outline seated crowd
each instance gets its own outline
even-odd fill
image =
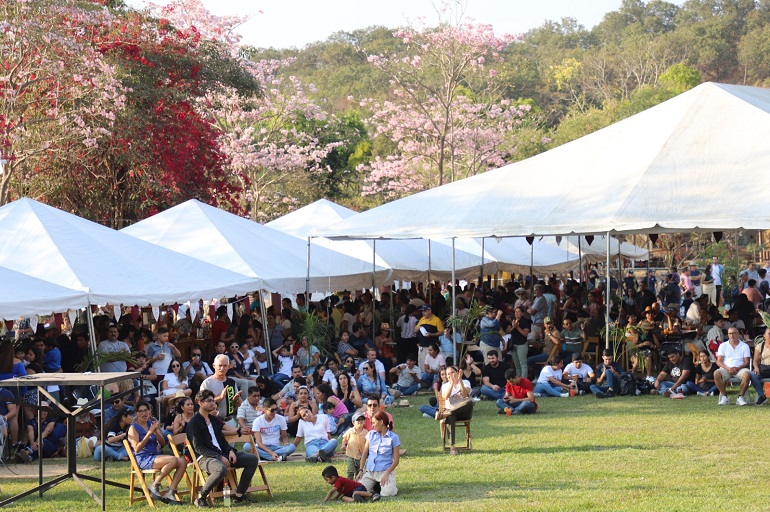
[[[138,371],[142,379],[113,387],[105,412],[106,431],[100,437],[93,414],[84,414],[77,437],[90,438],[95,460],[127,461],[123,440],[127,438],[142,467],[162,469],[150,490],[159,500],[176,501],[175,490],[187,461],[162,451],[168,434],[188,434],[210,477],[203,488],[201,506],[229,464],[244,466],[243,480],[235,491],[235,501],[242,500],[256,465],[248,442],[241,453],[227,443],[225,436],[253,435],[254,451],[265,461],[285,462],[303,443],[306,462],[330,462],[336,453],[345,453],[347,476],[324,470],[324,477],[333,487],[328,496],[358,501],[396,494],[395,475],[399,443],[392,416],[383,409],[423,389],[434,395],[419,409],[424,416],[447,424],[451,455],[455,453],[455,423],[471,418],[476,400],[494,400],[500,415],[532,414],[538,410],[537,398],[566,398],[593,393],[598,398],[651,392],[673,397],[719,395],[718,405],[728,404],[727,383],[738,385],[737,405],[746,405],[749,385],[755,390],[757,406],[765,402],[762,379],[770,377],[770,329],[764,331],[764,341],[752,348],[745,341],[769,289],[749,279],[724,316],[708,287],[713,271],[709,264],[704,275],[688,267],[679,278],[674,269],[662,279],[658,296],[653,275],[638,281],[631,274],[619,284],[611,277],[609,286],[621,288],[622,298],[609,317],[628,341],[623,361],[609,348],[599,354],[599,334],[605,322],[604,285],[593,270],[585,282],[548,280],[535,283],[527,293],[528,277],[493,289],[486,285],[458,290],[455,305],[461,321],[448,326],[451,290],[434,286],[424,295],[419,287],[383,295],[378,302],[367,292],[356,298],[347,293],[307,304],[303,295],[283,301],[280,313],[268,307],[263,325],[260,309],[244,308],[237,320],[229,319],[227,306],[218,307],[211,329],[211,344],[192,345],[186,361],[174,340],[180,322],[157,328],[155,333],[137,324],[136,318],[126,314],[119,323],[107,315],[93,318],[98,332],[103,333],[97,351],[111,356],[101,366],[102,371]],[[88,354],[88,336],[79,331],[26,333],[21,318],[17,332],[30,339],[0,343],[0,379],[40,372],[77,372]],[[36,391],[0,388],[0,426],[20,460],[29,461],[61,452],[66,427],[44,414],[41,440],[37,438]],[[334,335],[322,340],[309,340],[300,329],[300,312],[314,311]],[[379,449],[387,439],[393,453],[384,459],[366,457],[370,450]],[[176,470],[169,489],[160,490],[161,479]],[[66,401],[72,391],[64,388],[48,390]],[[689,286],[699,279],[702,285],[691,301]],[[469,318],[473,307],[479,318]]]

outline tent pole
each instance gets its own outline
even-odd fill
[[[481,242],[481,263],[479,273],[479,282],[480,284],[483,280],[484,270],[484,263],[485,243],[485,239],[486,238],[482,237]],[[453,259],[454,257],[454,250],[453,252]],[[453,278],[453,283],[454,281],[454,276]],[[454,244],[454,240],[453,238],[453,242]]]
[[[579,261],[579,281],[582,285],[584,282],[582,259],[582,251],[581,236],[578,236]]]
[[[535,282],[534,269],[533,271],[534,263],[534,251],[533,253],[534,239],[533,241],[530,245],[530,271],[531,287],[533,291],[534,289]]]
[[[310,295],[309,291],[310,287],[309,282],[310,284],[310,271],[311,249],[311,238],[312,237],[308,236],[307,241],[307,249],[306,266],[307,268],[306,279],[305,295],[306,307],[309,312]]]
[[[452,241],[452,272],[451,276],[452,284],[452,318],[456,318],[456,291],[455,268],[455,239],[453,236]],[[459,366],[457,348],[455,341],[455,336],[454,329],[452,329],[452,333],[450,339],[452,343],[454,364]],[[482,251],[482,269],[483,267],[483,249]]]
[[[610,349],[610,322],[611,300],[611,286],[610,263],[610,233],[608,230],[606,241],[606,267],[605,269],[606,285],[605,293],[606,303],[605,339],[605,348]]]
[[[91,305],[90,300],[86,310],[87,315],[87,319],[90,341],[91,351],[92,355],[96,354],[97,350],[97,345],[96,338],[95,329],[93,321],[93,315],[91,309]],[[97,367],[92,370],[96,372],[100,372],[100,369]]]
[[[426,296],[428,305],[432,306],[432,274],[431,244],[431,239],[427,239],[428,247],[428,275],[427,298]]]
[[[371,305],[372,309],[371,332],[372,340],[374,339],[375,333],[375,317],[374,312],[375,290],[375,281],[376,259],[376,239],[373,239],[372,250],[373,248],[372,263],[372,300]]]
[[[261,278],[260,279],[260,288],[259,293],[260,311],[262,316],[263,336],[263,344],[266,351],[268,364],[268,368],[271,374],[273,373],[272,351],[270,349],[270,341],[267,326],[266,311],[264,299],[264,290]],[[309,297],[306,296],[306,303],[309,303]]]

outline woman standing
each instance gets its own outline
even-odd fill
[[[107,435],[104,443],[95,447],[93,455],[95,461],[100,462],[103,451],[107,460],[120,461],[127,461],[129,459],[122,441],[127,438],[129,428],[133,423],[133,412],[126,407],[123,407],[117,412],[107,428]]]
[[[710,264],[705,267],[704,274],[702,281],[702,290],[704,294],[708,295],[709,299],[709,303],[714,306],[717,306],[717,299],[716,288],[712,271],[712,265]]]
[[[442,385],[441,392],[445,404],[444,419],[449,426],[450,430],[450,455],[456,455],[457,453],[455,446],[455,425],[456,421],[471,420],[474,403],[470,396],[470,387],[469,383],[461,378],[461,374],[457,367],[449,366],[446,371],[448,381]]]
[[[532,324],[530,320],[525,316],[526,310],[520,306],[514,309],[514,318],[511,324],[505,332],[512,334],[507,348],[512,357],[517,374],[526,377],[528,371],[527,360],[527,354],[529,349],[528,340]]]
[[[356,480],[366,486],[368,491],[373,492],[376,484],[379,484],[381,488],[380,493],[373,493],[372,501],[378,501],[381,496],[395,496],[398,491],[395,470],[400,460],[400,437],[388,428],[388,417],[386,411],[377,411],[372,418],[372,429],[367,435],[360,463],[361,469],[356,476]]]
[[[151,417],[150,405],[146,402],[139,402],[136,407],[136,419],[129,429],[128,436],[129,441],[135,453],[137,463],[142,470],[161,469],[149,487],[149,491],[152,497],[167,502],[180,503],[175,494],[179,483],[186,472],[187,463],[184,458],[161,454],[161,448],[166,444],[161,431],[161,426],[159,422]],[[174,469],[175,471],[171,485],[165,494],[161,495],[161,483]]]

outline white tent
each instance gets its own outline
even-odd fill
[[[366,261],[371,265],[372,261],[393,270],[392,278],[396,280],[413,281],[427,281],[430,272],[430,278],[448,279],[451,277],[452,259],[451,241],[419,240],[378,241],[375,245],[370,241],[333,241],[320,237],[312,238],[313,247],[324,247]],[[326,199],[321,199],[270,222],[266,226],[306,241],[313,230],[356,216],[358,213]],[[457,240],[455,246],[455,265],[456,277],[461,278],[477,277],[481,272],[482,252],[478,245],[466,240]],[[488,251],[484,256],[484,274],[495,274],[498,269],[495,259]]]
[[[741,86],[706,83],[652,108],[582,138],[520,162],[391,202],[319,231],[317,235],[340,238],[421,238],[672,232],[696,230],[763,229],[770,227],[770,210],[764,207],[762,191],[770,189],[770,151],[766,150],[770,136],[770,90]]]
[[[258,288],[258,280],[240,275],[134,238],[119,232],[24,197],[0,208],[0,266],[24,274],[73,290],[86,293],[89,303],[101,305],[169,305],[193,300],[217,298],[245,293]],[[44,310],[54,309],[62,312],[72,306],[71,300],[64,297],[58,303],[51,298]]]
[[[19,317],[28,317],[36,315],[48,315],[55,312],[62,312],[68,309],[77,310],[88,306],[88,296],[86,292],[65,288],[49,282],[5,268],[0,267],[0,315],[0,319],[13,320]]]
[[[584,262],[595,263],[606,260],[606,236],[595,236],[591,244],[588,244],[585,236],[566,236],[561,238],[561,242],[557,241],[556,237],[542,237],[543,243],[562,248],[575,255],[582,254]],[[619,255],[624,258],[632,260],[646,260],[649,256],[649,250],[637,246],[627,242],[621,242],[610,236],[610,255],[616,257]]]
[[[260,288],[282,293],[305,291],[308,271],[307,260],[307,242],[246,219],[194,200],[190,200],[124,229],[123,233],[244,275],[260,279]],[[309,291],[331,291],[344,288],[352,289],[369,287],[389,282],[390,270],[381,267],[373,268],[371,263],[320,247],[312,250],[309,273]]]

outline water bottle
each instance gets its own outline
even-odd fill
[[[231,507],[232,503],[231,496],[231,490],[229,484],[225,481],[223,488],[223,503],[225,507]]]

